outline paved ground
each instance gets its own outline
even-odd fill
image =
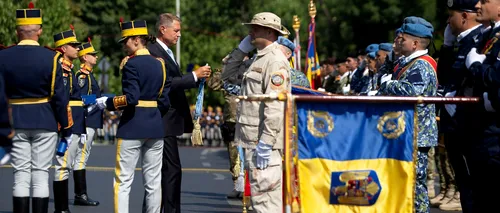
[[[200,148],[182,147],[180,150],[181,159],[183,167],[182,194],[182,213],[196,213],[200,212],[209,213],[220,213],[241,212],[240,201],[235,201],[227,200],[225,196],[232,189],[231,176],[227,170],[228,166],[228,158],[226,149],[222,148]],[[97,207],[82,207],[69,205],[72,213],[106,213],[113,212],[113,199],[112,185],[114,166],[115,150],[115,146],[111,145],[104,146],[95,146],[92,150],[88,171],[88,191],[90,197],[100,201],[101,205]],[[0,167],[0,209],[0,213],[10,213],[12,210],[12,185],[13,179],[11,167]],[[132,186],[130,197],[130,212],[133,213],[141,212],[143,194],[142,185],[142,176],[140,171],[136,171],[134,182]],[[73,182],[71,178],[69,196],[73,198]],[[53,201],[51,196],[49,207],[49,212],[53,212]],[[437,209],[432,209],[431,213],[439,213],[444,212]]]

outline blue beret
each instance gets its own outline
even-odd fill
[[[401,32],[402,34],[402,30],[401,27],[395,30],[395,37],[397,37]]]
[[[475,7],[475,5],[480,1],[478,0],[448,0],[447,4],[448,8],[452,10],[456,10],[468,12],[476,12],[477,10]]]
[[[431,38],[433,37],[431,29],[421,24],[403,24],[402,28],[402,32],[406,34],[409,34],[417,37],[433,39]]]
[[[430,29],[432,34],[434,31],[434,29],[431,23],[430,23],[424,19],[420,17],[412,16],[408,17],[406,17],[403,22],[403,26],[405,24],[420,24]]]
[[[381,43],[379,46],[380,50],[381,50],[385,51],[390,52],[392,51],[392,47],[393,47],[392,43]]]
[[[370,44],[365,50],[366,53],[375,52],[379,50],[379,45],[377,44]]]
[[[368,52],[368,57],[372,59],[375,59],[376,57],[376,52],[370,52],[369,54]]]
[[[277,42],[277,43],[285,46],[289,48],[292,52],[293,53],[295,49],[295,44],[293,42],[286,38],[282,36],[279,36]]]

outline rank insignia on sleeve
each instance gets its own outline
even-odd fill
[[[85,83],[85,78],[79,78],[78,80],[78,84],[80,87],[84,87]]]
[[[283,74],[279,73],[273,73],[271,77],[271,82],[274,86],[278,87],[282,85],[283,85],[285,79],[284,78]]]

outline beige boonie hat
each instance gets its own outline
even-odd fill
[[[285,27],[281,25],[281,19],[276,15],[272,13],[268,12],[263,12],[255,15],[253,17],[250,23],[241,23],[244,25],[257,25],[270,28],[275,30],[279,32],[280,34],[285,35],[289,35],[290,33]]]

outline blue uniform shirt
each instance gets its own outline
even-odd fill
[[[97,98],[101,97],[101,92],[98,83],[95,78],[93,74],[91,69],[84,65],[82,65],[80,69],[76,74],[77,84],[80,90],[80,95],[88,95],[95,94]],[[86,121],[86,126],[92,128],[103,128],[103,110],[96,108],[91,111],[92,112],[87,112]]]
[[[12,105],[12,117],[14,129],[41,129],[54,132],[58,131],[58,123],[60,124],[63,135],[67,136],[71,134],[71,128],[72,122],[68,118],[67,96],[64,89],[61,67],[57,61],[60,56],[60,54],[46,48],[40,47],[37,42],[30,40],[23,40],[17,45],[0,51],[0,73],[2,73],[5,81],[6,94]]]
[[[122,89],[123,95],[107,99],[106,105],[108,110],[113,110],[122,109],[123,111],[117,131],[117,138],[130,139],[164,138],[165,134],[163,126],[162,115],[166,113],[170,105],[168,94],[171,86],[167,84],[165,66],[163,60],[152,56],[147,49],[140,49],[132,56],[122,62],[123,66],[122,71]]]
[[[428,61],[424,60],[419,56],[412,59],[408,57],[401,61],[396,71],[393,75],[393,80],[385,82],[381,85],[377,95],[415,96],[437,96],[437,77],[433,66]],[[437,145],[438,137],[438,132],[436,118],[436,111],[435,104],[417,104],[418,122],[418,128],[419,130],[417,139],[418,147],[431,147]]]

